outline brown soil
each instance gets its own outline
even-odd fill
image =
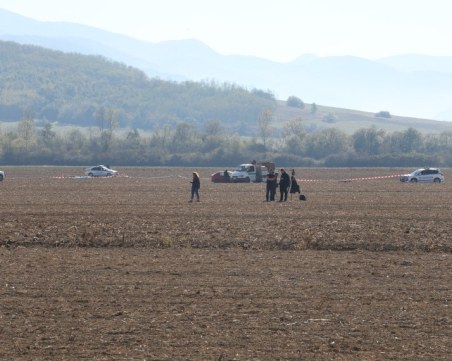
[[[449,224],[452,217],[452,182],[437,184],[403,184],[396,178],[375,178],[407,171],[398,169],[303,169],[296,172],[308,201],[264,202],[265,185],[261,184],[212,184],[208,178],[216,169],[199,169],[202,179],[201,202],[188,203],[192,169],[118,168],[125,176],[103,179],[80,179],[69,177],[82,174],[82,170],[74,168],[18,168],[7,168],[7,179],[0,184],[0,358],[7,360],[376,360],[448,360],[452,351],[452,315],[449,303],[452,298],[452,235]]]

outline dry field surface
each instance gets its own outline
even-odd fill
[[[198,169],[202,178],[201,202],[188,203],[192,168],[117,168],[126,176],[104,179],[71,178],[82,173],[82,168],[24,167],[6,167],[7,179],[0,183],[0,359],[9,360],[423,360],[450,360],[452,352],[452,229],[452,171],[446,170],[446,182],[441,184],[403,184],[396,178],[377,178],[406,172],[401,169],[297,169],[297,176],[308,201],[264,202],[264,184],[212,184],[208,176],[218,169]]]

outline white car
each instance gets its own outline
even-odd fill
[[[3,181],[5,179],[6,175],[4,171],[0,171],[0,181]]]
[[[85,169],[85,175],[92,177],[107,176],[114,176],[118,174],[119,172],[108,167],[103,165],[97,165],[99,166],[95,166]]]
[[[421,168],[409,174],[402,175],[400,178],[400,182],[414,182],[412,183],[421,182],[429,182],[440,183],[444,181],[444,176],[439,168]]]

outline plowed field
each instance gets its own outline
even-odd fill
[[[410,360],[450,360],[452,352],[452,229],[452,173],[446,169],[446,182],[439,184],[403,184],[394,176],[408,169],[297,169],[297,177],[307,201],[299,201],[296,196],[286,202],[265,202],[265,186],[261,184],[213,184],[208,178],[216,169],[197,169],[201,176],[201,202],[188,203],[192,168],[117,168],[123,176],[98,179],[75,178],[83,174],[81,168],[25,167],[6,167],[7,177],[0,185],[0,359],[9,360]]]

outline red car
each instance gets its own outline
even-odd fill
[[[232,172],[228,171],[220,171],[211,175],[211,181],[215,183],[230,183],[232,180],[232,176],[231,178]],[[225,175],[225,174],[227,174],[226,178]]]

